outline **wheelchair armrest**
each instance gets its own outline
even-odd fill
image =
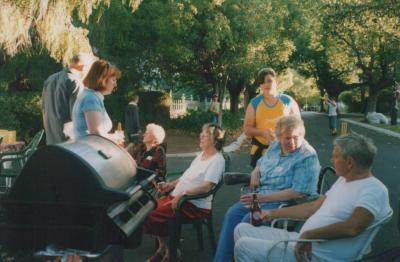
[[[249,173],[237,172],[225,172],[223,176],[224,183],[227,185],[245,184],[249,184],[250,182],[250,175]]]

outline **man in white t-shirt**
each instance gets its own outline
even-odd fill
[[[387,189],[380,181],[373,176],[370,170],[376,152],[376,148],[370,139],[355,133],[339,137],[335,141],[331,161],[339,178],[328,192],[313,202],[286,208],[263,211],[263,219],[268,220],[286,217],[307,219],[300,232],[289,232],[285,230],[266,227],[255,227],[248,224],[239,224],[235,230],[235,261],[266,261],[268,252],[277,241],[291,239],[320,239],[329,240],[320,243],[298,242],[290,242],[286,253],[283,246],[278,246],[273,249],[269,257],[270,261],[279,261],[285,254],[284,261],[310,261],[311,255],[318,258],[318,261],[352,261],[364,245],[366,240],[370,233],[366,228],[379,221],[391,211]]]

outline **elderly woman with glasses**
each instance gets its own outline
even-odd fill
[[[301,198],[308,195],[313,195],[316,193],[318,177],[320,166],[316,151],[304,138],[305,132],[304,122],[297,116],[292,115],[282,117],[277,123],[275,130],[276,139],[270,145],[267,153],[262,158],[257,161],[257,165],[251,173],[251,179],[250,186],[254,188],[262,209],[269,209],[276,208],[290,200]],[[214,261],[232,261],[234,248],[234,239],[233,235],[235,227],[241,222],[249,222],[249,208],[253,199],[253,193],[242,195],[239,202],[230,207],[225,216],[222,228],[220,232],[219,240]]]
[[[156,261],[169,261],[169,253],[167,248],[168,230],[168,220],[175,217],[175,212],[180,199],[185,195],[195,195],[209,192],[220,180],[225,168],[225,161],[223,155],[219,152],[222,148],[224,139],[224,131],[218,126],[211,124],[207,124],[203,126],[200,136],[200,147],[202,151],[192,162],[189,168],[185,171],[181,177],[171,182],[164,183],[157,188],[162,193],[173,191],[167,196],[158,199],[157,208],[151,212],[144,224],[144,232],[157,237],[159,243],[159,247],[155,254],[147,260],[151,262]],[[204,198],[187,201],[182,207],[181,212],[183,219],[188,219],[203,218],[210,214],[212,195]]]
[[[112,128],[112,122],[105,108],[103,100],[105,95],[110,95],[117,85],[117,80],[121,74],[120,70],[116,67],[103,60],[97,60],[91,67],[87,75],[83,81],[85,88],[79,95],[73,107],[72,114],[74,139],[78,139],[89,134],[95,134],[108,137],[108,133]]]

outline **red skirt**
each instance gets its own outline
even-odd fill
[[[170,195],[157,199],[157,208],[151,212],[144,223],[144,233],[156,236],[164,237],[168,236],[168,219],[175,217],[175,210],[173,210],[170,202],[174,197]],[[210,213],[210,209],[204,209],[196,207],[195,205],[187,201],[181,209],[181,215],[183,219],[187,220],[199,218],[203,218],[207,217]]]

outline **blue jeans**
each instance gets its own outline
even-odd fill
[[[329,126],[330,130],[336,130],[337,128],[337,116],[335,115],[331,116],[329,116]]]
[[[249,208],[245,207],[240,201],[231,206],[228,210],[225,216],[219,237],[216,253],[213,262],[228,262],[232,261],[234,253],[234,235],[233,237],[234,230],[237,225],[242,222],[249,222]],[[271,209],[278,208],[281,203],[262,203],[261,206],[262,209]]]
[[[219,116],[215,114],[212,114],[212,117],[211,122],[215,124],[219,124]]]

